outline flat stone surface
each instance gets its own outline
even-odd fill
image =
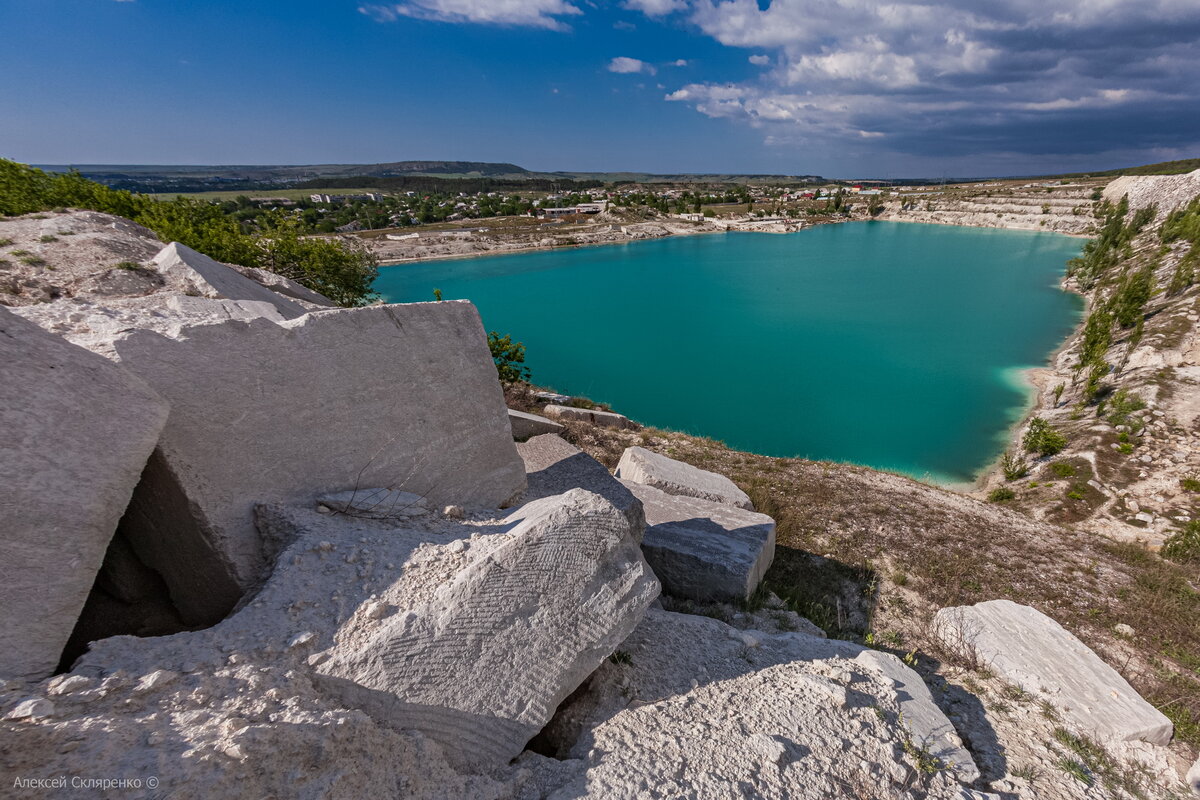
[[[141,330],[117,332],[110,343],[117,359],[171,402],[171,415],[122,526],[140,559],[164,576],[174,602],[188,624],[213,623],[229,611],[245,590],[259,583],[270,558],[253,526],[254,503],[309,501],[319,495],[363,486],[418,493],[433,505],[452,503],[496,507],[524,489],[524,469],[511,438],[503,398],[478,314],[472,304],[461,301],[318,311],[278,325],[264,318],[184,327],[174,335]]]
[[[921,678],[902,664],[881,669],[878,660],[859,658],[866,648],[850,642],[817,638],[795,633],[777,634],[736,630],[718,620],[651,609],[631,636],[620,645],[621,659],[603,663],[586,685],[561,708],[538,741],[538,751],[570,760],[561,763],[576,774],[548,796],[555,798],[788,798],[792,800],[905,797],[916,772],[903,744],[916,738],[905,726],[905,717],[918,714],[952,737],[950,724],[926,694],[911,692]],[[958,775],[971,775],[974,766],[956,738],[948,742],[963,758],[961,774],[947,769],[921,778],[921,796],[931,800],[962,800]]]
[[[228,266],[177,242],[172,242],[160,251],[152,261],[167,282],[187,295],[194,295],[211,299],[260,302],[271,304],[284,319],[293,319],[307,313],[304,307],[248,278]]]
[[[624,513],[640,538],[645,525],[645,518],[641,503],[632,492],[611,475],[605,467],[589,455],[556,435],[548,434],[534,437],[516,445],[517,451],[524,464],[527,475],[527,488],[518,501],[522,503],[561,494],[575,488],[582,488],[604,497]]]
[[[636,446],[625,450],[615,472],[617,478],[648,485],[670,494],[685,496],[726,504],[753,511],[754,507],[749,497],[728,478],[722,475],[701,469]]]
[[[643,552],[668,594],[704,602],[748,599],[773,561],[775,546],[775,521],[766,515],[696,498],[671,495],[653,487],[629,481],[621,482],[643,505],[647,526],[643,539]]]
[[[167,418],[167,404],[144,383],[111,362],[44,330],[0,307],[0,424],[5,432],[0,451],[0,516],[3,520],[0,551],[0,677],[40,677],[53,671],[82,609],[118,523]]]
[[[636,430],[640,428],[638,424],[618,413],[551,404],[544,407],[544,413],[552,418],[585,421],[603,427]]]
[[[1169,719],[1139,696],[1124,678],[1057,622],[1033,608],[1005,600],[993,600],[970,606],[944,608],[935,615],[934,634],[949,648],[972,657],[1002,679],[1050,702],[1074,728],[1100,741],[1143,741],[1164,746],[1169,743],[1174,729]]]
[[[546,434],[555,434],[560,433],[565,429],[563,425],[538,415],[509,409],[508,414],[514,440],[523,441],[535,436]]]

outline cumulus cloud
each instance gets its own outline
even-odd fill
[[[386,5],[372,4],[360,6],[358,11],[380,22],[389,22],[405,17],[455,23],[471,23],[531,27],[565,31],[568,27],[560,18],[583,14],[579,8],[564,0],[409,0],[406,2]]]
[[[1166,151],[1200,145],[1200,83],[1200,3],[1190,0],[893,0],[885,4],[850,0],[700,0],[630,3],[650,16],[669,15],[727,46],[752,50],[748,62],[766,69],[758,77],[739,83],[694,83],[666,95],[669,101],[686,103],[707,116],[727,118],[766,128],[767,141],[798,143],[839,137],[907,153],[976,152],[1044,153],[1088,147],[1111,150],[1120,137],[1137,137],[1145,148]]]
[[[656,71],[653,65],[635,58],[625,57],[615,57],[609,63],[607,67],[608,71],[620,74],[633,74],[644,73],[653,75]]]

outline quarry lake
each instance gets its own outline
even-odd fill
[[[712,437],[738,449],[764,454],[850,462],[950,483],[970,481],[1002,450],[1007,431],[1023,414],[1029,398],[1020,370],[1042,365],[1080,320],[1082,299],[1057,288],[1067,260],[1078,254],[1082,240],[1046,233],[874,221],[820,226],[792,234],[736,233],[677,237],[619,245],[410,264],[383,268],[375,288],[390,302],[430,301],[437,287],[446,299],[469,299],[478,306],[485,326],[524,342],[534,382],[568,394],[585,395],[646,424]]]

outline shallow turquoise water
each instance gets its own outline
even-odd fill
[[[537,383],[600,400],[643,423],[709,436],[754,453],[852,462],[947,482],[969,481],[998,454],[1009,426],[1023,414],[1028,397],[1017,370],[1041,365],[1078,322],[1083,301],[1056,288],[1067,259],[1079,254],[1080,240],[1054,234],[874,221],[821,226],[788,235],[737,233],[674,238],[600,247],[384,267],[375,288],[390,302],[430,300],[435,286],[448,298],[474,300],[488,329],[512,334],[528,346],[527,362]]]

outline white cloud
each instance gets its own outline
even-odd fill
[[[408,0],[407,2],[384,5],[372,4],[359,7],[358,11],[380,22],[396,21],[401,16],[446,22],[520,26],[564,31],[568,27],[559,17],[581,15],[580,9],[565,0]]]
[[[1200,73],[1200,4],[1195,0],[912,0],[770,0],[690,0],[686,3],[645,2],[647,14],[677,13],[678,18],[726,46],[749,49],[748,62],[767,69],[743,83],[693,83],[667,95],[667,100],[687,103],[708,116],[729,118],[772,129],[771,141],[807,141],[834,136],[891,143],[906,139],[912,147],[928,147],[947,138],[977,150],[1002,142],[1042,153],[1070,139],[1063,125],[1089,136],[1107,129],[1110,136],[1127,135],[1134,122],[1152,134],[1156,129],[1144,111],[1185,121],[1184,109],[1200,107],[1200,93],[1193,76]],[[1113,114],[1130,114],[1127,124],[1113,125]]]
[[[607,67],[608,71],[620,74],[633,74],[644,73],[653,75],[656,71],[652,65],[639,59],[627,57],[615,57],[609,63]]]
[[[676,59],[671,65],[675,67],[687,67],[689,63],[686,59]]]
[[[685,0],[625,0],[623,7],[630,10],[639,11],[649,16],[662,16],[686,9],[688,4]]]

